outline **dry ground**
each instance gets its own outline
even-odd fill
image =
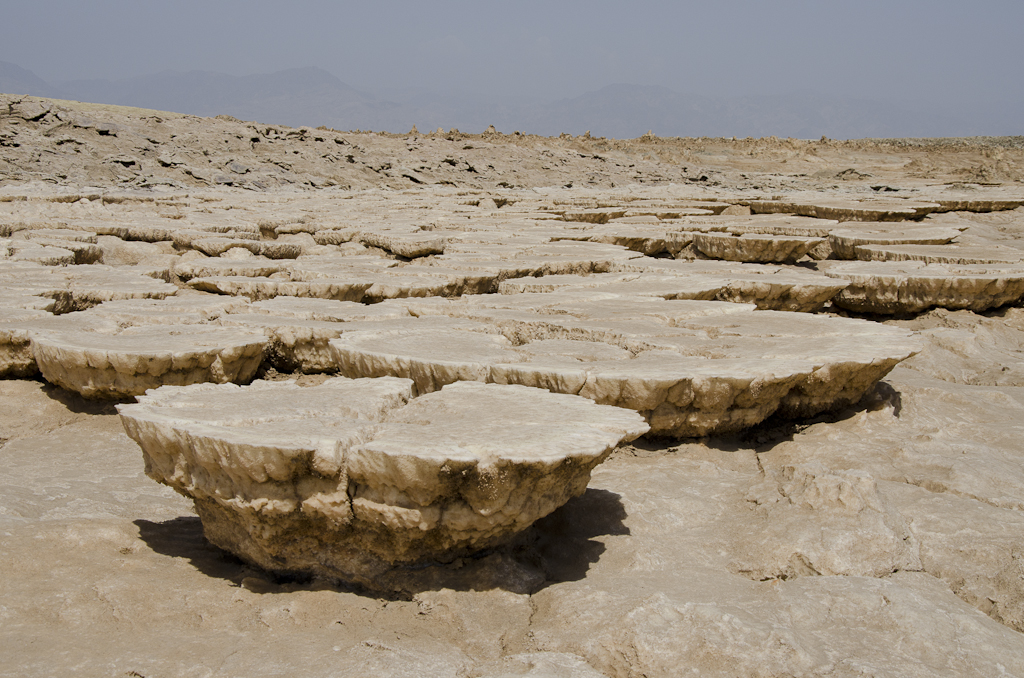
[[[36,379],[0,380],[0,676],[565,676],[1024,676],[1024,310],[1011,306],[982,314],[940,309],[883,322],[919,331],[926,349],[894,370],[857,405],[806,420],[771,419],[739,435],[677,441],[640,439],[598,467],[586,493],[531,527],[513,545],[437,568],[416,593],[389,599],[325,581],[277,579],[208,544],[189,501],[145,477],[139,447],[126,436],[112,405],[85,399]],[[542,200],[554,209],[615,207],[649,199],[737,204],[783,196],[799,199],[887,197],[921,200],[1024,199],[1024,146],[1021,139],[840,141],[685,139],[619,140],[448,133],[393,135],[301,129],[0,95],[0,224],[169,219],[244,209],[253,221],[307,208],[321,194],[382,217],[391,200],[428,204]],[[964,241],[1024,248],[1024,212],[946,215],[968,225]]]

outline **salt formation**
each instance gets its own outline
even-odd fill
[[[757,214],[790,214],[843,221],[871,222],[884,221],[902,221],[922,217],[942,209],[940,204],[932,202],[918,202],[906,200],[883,200],[831,199],[818,196],[809,196],[807,200],[798,199],[763,201],[756,200],[749,203],[751,211]]]
[[[623,272],[640,272],[660,276],[670,276],[675,279],[662,280],[656,286],[664,292],[656,295],[666,299],[679,298],[711,299],[730,302],[755,304],[759,309],[810,312],[818,311],[848,284],[840,278],[831,278],[794,266],[773,266],[717,261],[686,262],[657,259],[644,259],[617,266],[615,270]],[[713,293],[706,296],[688,296],[672,291],[676,285],[681,292],[690,289],[714,289]],[[619,291],[626,292],[628,287],[624,284]],[[645,276],[637,281],[648,281]],[[645,296],[644,291],[634,292]]]
[[[850,228],[850,223],[829,232],[828,239],[832,251],[838,259],[852,260],[858,258],[856,247],[868,245],[892,245],[905,244],[928,245],[943,245],[952,241],[960,235],[960,229],[938,226],[926,227],[913,222],[909,225],[905,222],[894,223],[859,223],[857,228]]]
[[[1024,260],[1024,251],[1009,247],[991,246],[987,247],[951,245],[930,245],[913,244],[909,245],[861,245],[854,248],[858,259],[869,261],[920,261],[926,264],[946,264],[961,265],[984,264],[1016,264]]]
[[[271,260],[264,257],[256,257],[239,260],[217,258],[186,259],[177,261],[172,268],[172,272],[183,282],[187,282],[195,278],[218,277],[267,277],[286,272],[289,268],[287,263]]]
[[[221,276],[205,278],[194,278],[189,283],[192,288],[200,291],[246,297],[252,300],[265,300],[280,296],[308,297],[341,301],[361,301],[365,292],[373,283],[352,278],[322,279],[310,281],[295,281],[243,276]]]
[[[33,321],[52,317],[49,313],[39,310],[0,307],[0,377],[9,378],[20,378],[32,376],[38,371],[32,350],[28,329],[17,326]]]
[[[13,292],[54,299],[57,305],[51,310],[60,313],[76,310],[83,310],[106,301],[125,299],[160,299],[173,295],[178,291],[175,286],[146,274],[150,272],[100,265],[44,265],[33,262],[0,261],[0,281],[6,294]]]
[[[885,314],[899,314],[916,313],[935,307],[981,311],[1017,302],[1024,294],[1024,265],[966,265],[928,264],[918,261],[899,262],[851,262],[837,263],[824,269],[825,275],[846,280],[851,283],[833,298],[836,306],[858,312]]]
[[[650,256],[666,255],[674,257],[681,257],[690,250],[690,246],[693,242],[694,232],[671,230],[668,225],[626,224],[616,222],[612,224],[590,227],[562,235],[555,236],[555,240],[572,240],[617,245]]]
[[[339,372],[350,377],[398,376],[413,379],[419,393],[429,393],[458,380],[524,385],[584,396],[597,402],[640,411],[656,435],[684,437],[736,431],[754,425],[776,412],[789,416],[807,416],[855,402],[896,364],[920,349],[910,332],[863,321],[754,310],[747,306],[715,302],[654,300],[649,298],[559,299],[557,294],[503,296],[505,308],[487,308],[479,304],[413,306],[415,312],[460,315],[480,322],[476,327],[390,329],[386,320],[378,328],[344,333],[329,343]]]
[[[509,279],[501,282],[498,290],[501,294],[542,293],[567,290],[594,289],[603,293],[658,297],[666,299],[714,300],[728,284],[719,279],[680,275],[676,276],[638,273],[608,273],[589,275],[555,275]]]
[[[648,429],[637,414],[596,404],[578,397],[522,387],[464,383],[412,400],[412,383],[406,379],[333,379],[305,389],[293,383],[257,382],[249,386],[217,385],[160,388],[138,399],[138,404],[118,406],[126,432],[143,448],[147,475],[193,499],[210,541],[271,572],[312,573],[371,586],[393,567],[447,559],[501,543],[585,490],[592,470],[621,442],[632,440]]]
[[[0,551],[5,555],[0,645],[11,674],[189,675],[202,655],[231,675],[292,674],[315,654],[318,674],[489,675],[1024,675],[1022,397],[1024,378],[1021,241],[1024,152],[1016,138],[950,140],[614,139],[459,133],[349,133],[0,96]],[[195,497],[210,537],[247,560],[240,563],[206,540],[188,501],[139,474],[138,448],[103,403],[83,402],[74,391],[120,397],[189,376],[208,384],[150,390],[126,421],[150,438],[151,470]],[[660,435],[708,436],[624,445],[592,470],[586,491],[522,529],[586,483],[587,468],[611,446],[643,431],[645,417]],[[383,374],[341,407],[316,384],[351,384],[336,374]],[[388,591],[377,596],[277,573],[321,573]],[[247,388],[208,381],[245,380],[258,361],[268,382]],[[54,637],[72,642],[68,652],[52,653]],[[853,321],[858,312],[898,316]]]
[[[68,317],[79,318],[104,317],[114,320],[124,327],[136,325],[165,324],[182,324],[205,323],[213,321],[228,313],[245,313],[250,307],[245,298],[238,298],[197,294],[180,294],[162,299],[131,299],[108,301],[93,307],[82,313]]]
[[[262,360],[266,339],[261,335],[229,328],[193,327],[178,330],[171,325],[131,327],[118,334],[67,330],[40,333],[32,335],[32,350],[40,372],[47,381],[90,398],[120,398],[141,395],[147,390],[168,384],[185,385],[206,382],[245,382],[252,379]]]
[[[36,375],[39,371],[32,341],[39,336],[56,332],[65,333],[71,332],[87,334],[100,333],[109,336],[117,333],[119,329],[117,322],[97,314],[73,313],[60,316],[55,316],[48,312],[4,309],[0,307],[0,317],[4,323],[0,327],[0,376],[11,377],[30,377]]]
[[[822,243],[823,239],[794,236],[747,234],[740,236],[725,234],[694,234],[693,241],[698,251],[709,258],[743,262],[776,263],[794,263],[806,255],[816,246]]]

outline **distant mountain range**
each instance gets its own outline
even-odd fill
[[[236,76],[207,71],[165,72],[123,80],[79,80],[49,84],[25,68],[0,61],[0,92],[142,107],[205,116],[225,114],[241,119],[294,126],[326,126],[341,130],[364,129],[405,133],[415,124],[422,131],[443,127],[478,133],[491,124],[507,134],[515,130],[544,135],[591,133],[595,136],[633,138],[652,130],[658,136],[771,136],[805,138],[926,137],[1024,134],[1024,99],[998,103],[963,102],[940,106],[908,105],[808,93],[761,96],[715,97],[679,93],[666,87],[616,84],[577,97],[551,101],[522,101],[500,94],[437,93],[429,90],[393,91],[384,96],[355,89],[327,71],[314,67],[285,70],[268,74]]]

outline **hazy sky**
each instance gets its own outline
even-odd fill
[[[0,61],[15,62],[51,82],[89,78],[121,78],[167,70],[209,70],[241,75],[316,65],[363,89],[418,87],[525,96],[572,96],[613,83],[656,84],[699,94],[762,94],[810,91],[875,99],[1024,99],[1024,3],[1020,0],[814,0],[704,0],[700,2],[521,1],[357,2],[237,0],[49,0],[45,3],[4,0],[0,28]]]

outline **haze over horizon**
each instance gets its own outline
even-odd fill
[[[406,131],[412,126],[480,131],[490,123],[505,131],[637,136],[650,129],[663,136],[940,136],[1024,134],[1024,95],[1019,74],[1024,55],[1018,27],[1024,24],[1024,3],[986,0],[967,6],[950,0],[885,2],[878,0],[839,5],[792,0],[768,4],[742,0],[691,6],[667,2],[520,2],[512,6],[458,1],[415,3],[405,0],[352,7],[316,0],[299,1],[284,8],[268,1],[176,2],[173,6],[105,0],[84,4],[57,0],[46,5],[22,4],[5,10],[8,19],[0,28],[0,61],[26,69],[41,81],[24,83],[15,67],[0,68],[0,92],[20,85],[26,93],[156,108],[203,115],[227,114],[263,122]]]

